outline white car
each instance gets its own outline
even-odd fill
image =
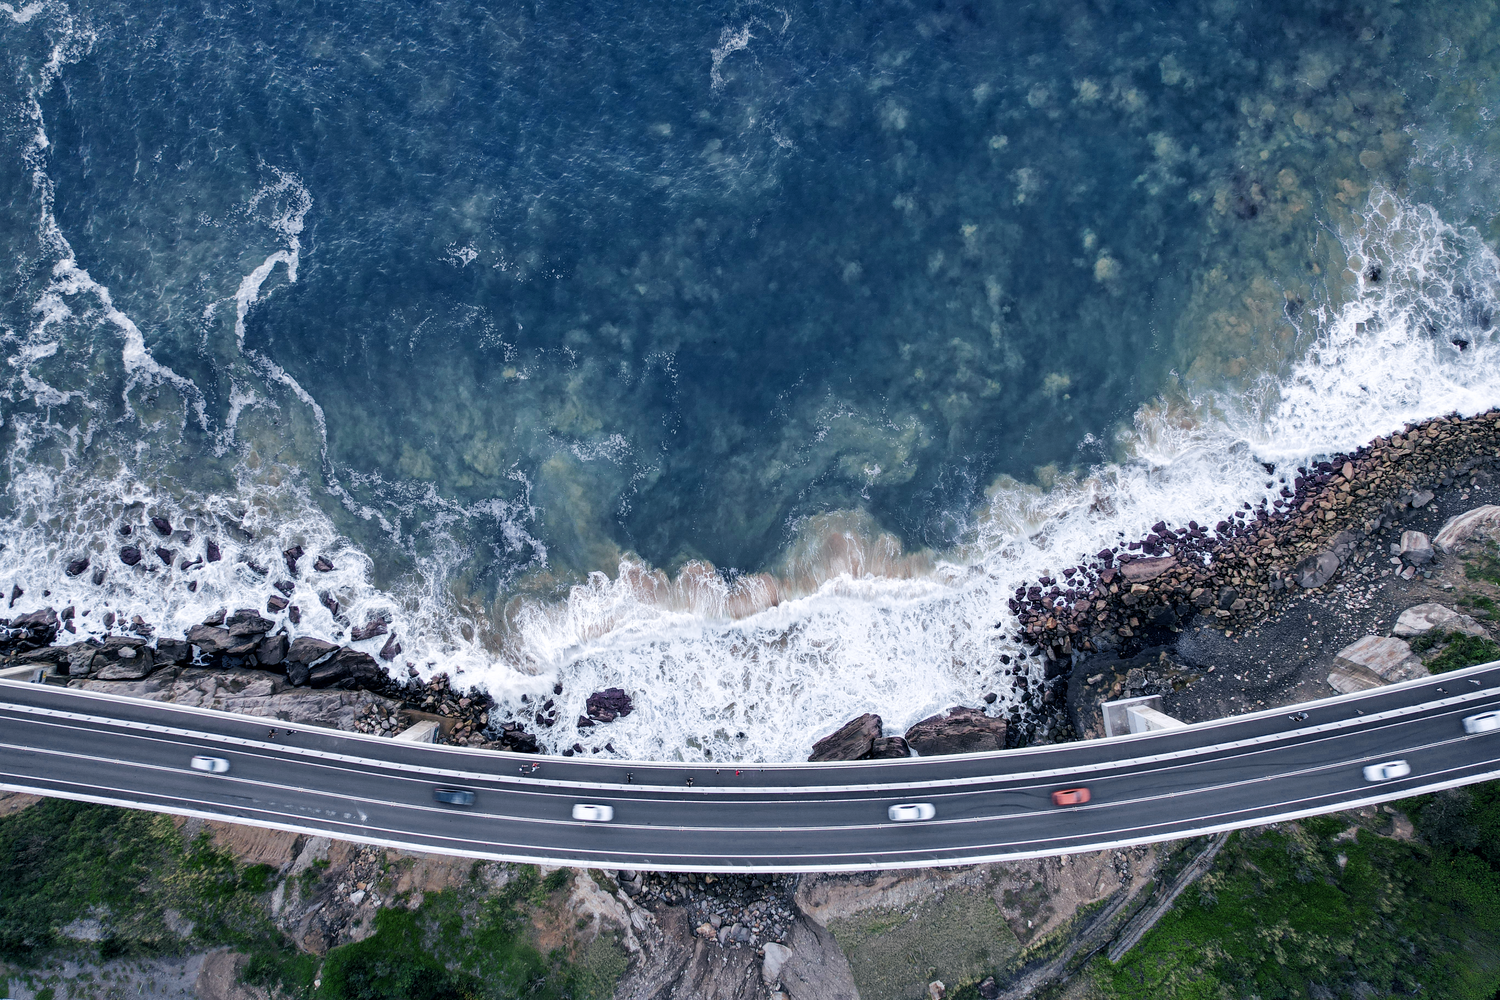
[[[888,816],[891,822],[907,822],[933,819],[935,813],[935,807],[928,803],[905,803],[891,806],[888,810]]]
[[[226,773],[230,767],[229,762],[222,758],[206,756],[193,756],[190,761],[190,765],[193,769],[205,772],[217,774]]]
[[[601,823],[610,822],[613,818],[613,808],[607,805],[587,804],[575,804],[572,809],[572,818],[576,820]]]
[[[1405,760],[1398,760],[1378,764],[1370,765],[1363,768],[1363,775],[1366,781],[1373,782],[1379,782],[1391,780],[1408,776],[1412,771]]]
[[[1466,733],[1473,734],[1485,733],[1500,730],[1500,711],[1492,711],[1468,717],[1463,720],[1463,727]]]

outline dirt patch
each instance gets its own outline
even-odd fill
[[[33,805],[42,800],[41,796],[24,793],[0,791],[0,817],[11,815],[19,812]]]

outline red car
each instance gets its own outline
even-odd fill
[[[1052,793],[1052,800],[1055,806],[1071,806],[1085,804],[1090,801],[1090,793],[1088,788],[1074,788],[1056,791]]]

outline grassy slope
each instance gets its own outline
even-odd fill
[[[268,904],[276,872],[267,866],[244,866],[202,837],[189,844],[165,816],[59,800],[48,800],[0,820],[0,964],[41,975],[58,959],[92,960],[185,953],[225,945],[250,955],[246,979],[280,987],[286,995],[321,1000],[421,1000],[425,998],[597,998],[609,996],[627,963],[621,949],[603,937],[585,946],[543,956],[531,943],[531,916],[540,906],[559,907],[570,873],[561,870],[541,880],[534,869],[521,867],[501,891],[491,893],[477,877],[459,890],[428,894],[416,910],[386,909],[378,915],[376,933],[365,940],[333,949],[324,960],[297,952],[269,919]],[[98,919],[105,935],[98,943],[72,941],[61,929],[80,919]]]

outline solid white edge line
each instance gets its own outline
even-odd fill
[[[1090,842],[1043,850],[969,854],[955,851],[936,858],[877,860],[866,862],[811,862],[804,864],[726,864],[710,861],[672,862],[602,851],[591,857],[451,849],[435,850],[432,846],[392,838],[358,837],[309,826],[235,817],[199,810],[166,808],[153,804],[0,782],[0,790],[162,813],[368,844],[423,854],[567,867],[689,872],[741,872],[812,873],[826,871],[871,871],[960,866],[1063,856],[1187,839],[1236,830],[1264,826],[1363,807],[1500,778],[1500,769],[1459,779],[1427,784],[1384,795],[1365,796],[1331,806],[1291,811],[1227,823],[1190,828],[1168,834]]]
[[[1006,759],[1052,753],[1085,744],[1118,743],[1156,739],[1181,733],[1206,730],[1279,716],[1299,711],[1370,700],[1424,685],[1468,678],[1485,671],[1500,668],[1499,660],[1441,674],[1415,678],[1352,694],[1341,694],[1306,702],[1187,724],[1179,729],[1116,736],[1112,738],[969,754],[964,756],[969,760]],[[389,745],[390,738],[293,722],[77,688],[52,689],[70,696],[97,700],[106,703],[121,702],[159,710],[191,714],[222,720],[227,718],[258,725],[273,723],[276,727]],[[414,749],[492,757],[501,755],[517,762],[550,762],[567,766],[586,764],[621,767],[678,767],[696,770],[723,768],[724,764],[655,761],[625,759],[565,758],[560,756],[517,754],[512,752],[444,745],[406,744]],[[740,764],[760,770],[803,770],[840,767],[881,767],[907,763],[900,760],[876,761],[780,762]],[[36,690],[36,684],[0,678],[0,691],[9,686],[22,690]]]

